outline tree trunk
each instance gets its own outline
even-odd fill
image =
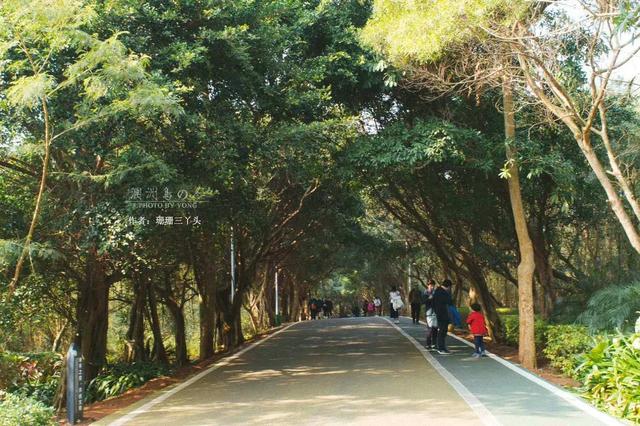
[[[202,360],[212,357],[214,353],[214,338],[216,315],[215,316],[216,298],[216,292],[214,262],[214,255],[212,252],[212,243],[206,238],[202,246],[198,248],[198,252],[193,257],[194,274],[199,294],[199,319],[200,329],[199,352],[199,359]]]
[[[155,291],[150,282],[149,284],[147,293],[150,319],[150,325],[152,330],[154,342],[153,351],[153,355],[155,360],[165,365],[169,365],[169,362],[162,336],[160,321],[157,308],[157,301]]]
[[[225,350],[229,350],[240,345],[244,342],[244,337],[242,332],[241,319],[241,311],[243,303],[244,293],[243,289],[248,287],[239,284],[238,289],[234,297],[233,303],[230,302],[230,289],[224,292],[224,297],[217,307],[223,314],[223,318],[221,342]],[[241,279],[237,280],[240,284]]]
[[[175,300],[169,299],[165,301],[165,303],[173,319],[175,330],[175,340],[176,364],[178,367],[186,365],[189,363],[186,340],[185,323],[185,319],[183,309]]]
[[[62,341],[62,339],[67,328],[69,321],[70,320],[66,319],[65,320],[63,324],[57,332],[54,339],[52,343],[51,351],[54,352],[59,352]]]
[[[520,262],[517,269],[518,285],[519,331],[519,361],[526,368],[536,368],[536,357],[534,326],[533,276],[535,269],[535,259],[533,246],[529,233],[521,193],[515,141],[516,136],[515,127],[514,107],[511,82],[506,75],[503,79],[503,112],[505,127],[505,137],[506,153],[509,175],[507,179],[511,205],[519,248]]]
[[[486,319],[489,334],[492,339],[500,340],[502,336],[501,322],[488,286],[481,269],[474,260],[468,256],[464,256],[463,259],[466,268],[469,273],[471,286],[475,293],[475,297],[481,306]]]
[[[591,137],[589,132],[575,135],[575,138],[589,164],[594,172],[598,180],[605,191],[610,206],[623,229],[629,241],[636,252],[640,253],[640,234],[637,229],[630,216],[625,209],[622,201],[617,190],[609,178],[605,169],[596,154],[591,145]]]
[[[102,260],[98,258],[96,248],[88,250],[85,268],[85,278],[79,285],[77,312],[78,335],[82,354],[85,361],[85,378],[87,382],[94,379],[106,361],[108,320],[108,304],[109,286],[105,272],[105,267]]]
[[[540,284],[540,312],[543,318],[547,319],[551,316],[555,303],[555,292],[553,288],[553,270],[551,265],[549,252],[542,234],[542,229],[538,229],[531,234],[534,247],[536,275]]]
[[[146,285],[144,282],[145,277],[136,274],[133,287],[134,299],[130,309],[129,326],[125,338],[125,359],[129,362],[134,361],[142,361],[146,360],[144,341],[144,306],[146,299]]]
[[[298,287],[292,282],[292,301],[290,321],[295,322],[299,320],[300,314],[300,297]]]
[[[199,348],[199,359],[202,360],[212,357],[214,353],[214,340],[215,318],[215,311],[212,305],[213,301],[213,298],[211,294],[207,295],[206,293],[200,295],[199,312],[200,331]]]

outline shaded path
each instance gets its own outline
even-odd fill
[[[450,356],[431,355],[419,350],[391,324],[382,318],[350,318],[297,323],[224,364],[181,390],[165,390],[129,408],[128,413],[148,407],[134,416],[112,415],[96,423],[103,425],[228,425],[232,424],[291,425],[323,424],[468,425],[495,424],[495,420],[506,425],[572,425],[589,426],[603,423],[559,398],[555,395],[492,359],[475,360],[470,357],[471,349],[450,338],[449,344],[456,353]],[[465,391],[470,392],[481,407],[473,409],[428,361],[446,368]],[[425,328],[403,318],[399,328],[422,342]],[[159,395],[167,399],[149,408],[148,402]]]
[[[409,341],[381,318],[356,318],[302,322],[293,326],[223,367],[206,376],[130,421],[127,425],[170,425],[289,424],[293,425],[308,424],[424,424],[426,418],[440,425],[479,425],[476,415],[460,397],[425,360]],[[109,416],[97,424],[108,424],[116,418]]]
[[[449,335],[446,344],[453,354],[443,356],[433,352],[433,357],[488,409],[498,422],[505,425],[538,426],[588,426],[608,424],[613,425],[622,424],[615,419],[598,411],[578,398],[570,394],[569,399],[576,399],[577,405],[564,399],[561,395],[568,393],[536,376],[532,378],[542,383],[537,383],[526,377],[529,372],[494,355],[490,358],[472,358],[473,346]],[[402,318],[399,327],[423,345],[425,341],[426,328],[423,324],[413,325],[410,318]]]

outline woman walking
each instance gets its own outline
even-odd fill
[[[433,308],[433,294],[435,290],[435,282],[433,279],[429,279],[425,296],[425,307],[427,327],[426,338],[426,343],[425,345],[428,350],[435,350],[437,343],[438,324],[435,312]]]
[[[390,293],[389,292],[390,304],[390,313],[391,319],[393,319],[395,323],[399,323],[399,311],[404,305],[400,293],[394,285]]]

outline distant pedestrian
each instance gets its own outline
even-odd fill
[[[390,315],[392,319],[393,319],[395,323],[399,323],[399,310],[405,305],[402,301],[401,294],[394,285],[389,293],[390,305]]]
[[[369,316],[373,316],[375,313],[375,306],[373,301],[369,301],[367,307],[367,315]]]
[[[309,304],[309,308],[312,320],[316,320],[318,315],[319,310],[318,301],[315,299],[311,299]]]
[[[333,302],[330,300],[325,300],[325,302],[323,306],[325,311],[325,316],[328,318],[332,318],[333,316]]]
[[[412,320],[414,324],[418,324],[419,322],[420,310],[421,312],[422,296],[417,285],[414,285],[412,289],[410,290],[409,295],[409,300],[411,307],[411,312]]]
[[[381,317],[382,313],[382,303],[381,299],[377,296],[375,296],[374,301],[373,300],[376,311],[376,315]]]
[[[360,315],[360,308],[357,302],[354,302],[351,307],[351,310],[352,316],[357,317],[361,316]]]
[[[484,315],[482,313],[480,304],[474,303],[471,306],[472,311],[468,316],[466,321],[469,326],[469,328],[474,337],[474,342],[475,350],[472,356],[478,358],[486,355],[483,337],[488,333],[488,332]]]
[[[447,355],[451,353],[446,346],[446,339],[449,323],[449,306],[453,305],[450,291],[453,283],[448,279],[445,279],[439,287],[434,291],[433,298],[433,309],[435,313],[438,325],[437,338],[437,352],[440,354]]]
[[[363,301],[362,308],[363,316],[368,316],[368,303],[369,303],[366,299]]]
[[[438,326],[436,315],[433,306],[433,294],[435,290],[435,281],[430,278],[427,284],[427,289],[424,296],[425,300],[425,314],[427,326],[426,339],[426,347],[428,350],[432,350],[436,349]]]

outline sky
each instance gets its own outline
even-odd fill
[[[626,85],[634,79],[634,89],[635,93],[640,93],[640,54],[634,54],[634,50],[640,46],[640,28],[636,27],[631,30],[620,34],[620,40],[626,40],[637,37],[637,40],[622,51],[621,58],[632,56],[632,58],[612,75],[612,79],[614,83]],[[587,12],[582,5],[587,4],[596,3],[592,0],[559,0],[552,6],[567,13],[568,16],[577,22],[588,22],[589,16]],[[600,60],[601,64],[606,64],[609,60],[609,56],[607,55]]]

